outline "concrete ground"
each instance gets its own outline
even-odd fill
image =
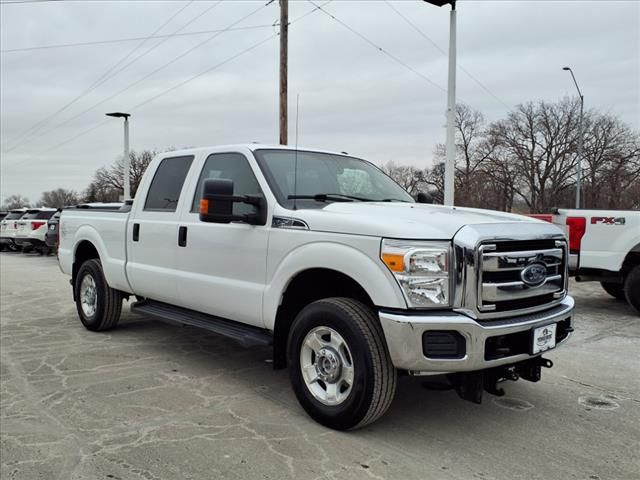
[[[423,379],[402,377],[392,408],[378,423],[350,434],[331,431],[311,421],[297,404],[285,371],[272,371],[269,350],[245,350],[220,337],[187,327],[180,328],[125,313],[118,329],[108,333],[91,333],[80,326],[67,278],[59,272],[55,258],[2,252],[0,259],[1,272],[0,453],[2,479],[279,479],[286,478],[383,479],[640,479],[640,318],[628,306],[607,296],[597,284],[570,285],[578,306],[575,322],[576,332],[567,345],[548,355],[557,366],[544,372],[541,383],[521,381],[504,385],[508,396],[497,398],[487,394],[481,406],[461,401],[454,392],[424,389]]]

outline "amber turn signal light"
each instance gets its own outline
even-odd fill
[[[200,201],[199,208],[200,214],[208,214],[209,210],[209,201],[206,199],[201,199]]]
[[[404,267],[404,255],[386,253],[382,253],[382,258],[383,262],[387,265],[390,270],[394,272],[403,272],[405,268]]]

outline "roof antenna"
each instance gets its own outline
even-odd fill
[[[298,135],[299,113],[299,103],[300,95],[298,92],[296,99],[296,113],[295,136],[295,152],[294,175],[294,179],[293,200],[294,198],[293,207],[293,211],[297,210],[297,201],[296,197],[297,193],[297,177],[298,155]]]

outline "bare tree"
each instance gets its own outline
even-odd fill
[[[25,207],[29,207],[30,205],[29,199],[19,194],[14,194],[7,197],[6,198],[2,206],[2,210],[6,211],[8,210]]]
[[[407,166],[397,165],[395,162],[391,161],[381,167],[382,170],[411,195],[414,196],[422,190],[425,184],[424,171],[412,166]]]
[[[425,182],[429,187],[429,192],[431,195],[434,203],[439,204],[444,204],[444,178],[445,164],[441,162],[436,164],[425,172]]]
[[[496,122],[490,126],[490,135],[494,137],[499,147],[503,149],[502,157],[514,163],[521,180],[514,185],[515,193],[523,199],[531,212],[545,212],[558,205],[560,200],[575,181],[574,175],[577,158],[577,141],[579,104],[574,100],[565,99],[553,104],[542,102],[519,105],[508,115],[507,119]]]
[[[86,198],[99,198],[102,200],[90,200],[93,201],[117,201],[124,191],[123,186],[124,160],[121,158],[108,168],[102,167],[95,172],[93,180],[85,194]],[[138,188],[146,169],[156,154],[156,151],[144,150],[140,152],[130,151],[130,185],[132,197],[135,197]]]
[[[640,187],[640,135],[625,125],[617,118],[607,115],[599,115],[592,120],[586,129],[584,151],[585,172],[582,187],[584,192],[583,199],[583,206],[587,208],[640,208],[640,197],[637,192]]]
[[[43,206],[58,208],[62,208],[69,205],[74,205],[78,203],[79,197],[76,191],[59,188],[54,190],[43,192],[39,204]]]

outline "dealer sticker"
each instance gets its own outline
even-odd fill
[[[556,330],[557,324],[550,324],[533,330],[533,337],[532,354],[540,353],[555,347],[556,343]]]

